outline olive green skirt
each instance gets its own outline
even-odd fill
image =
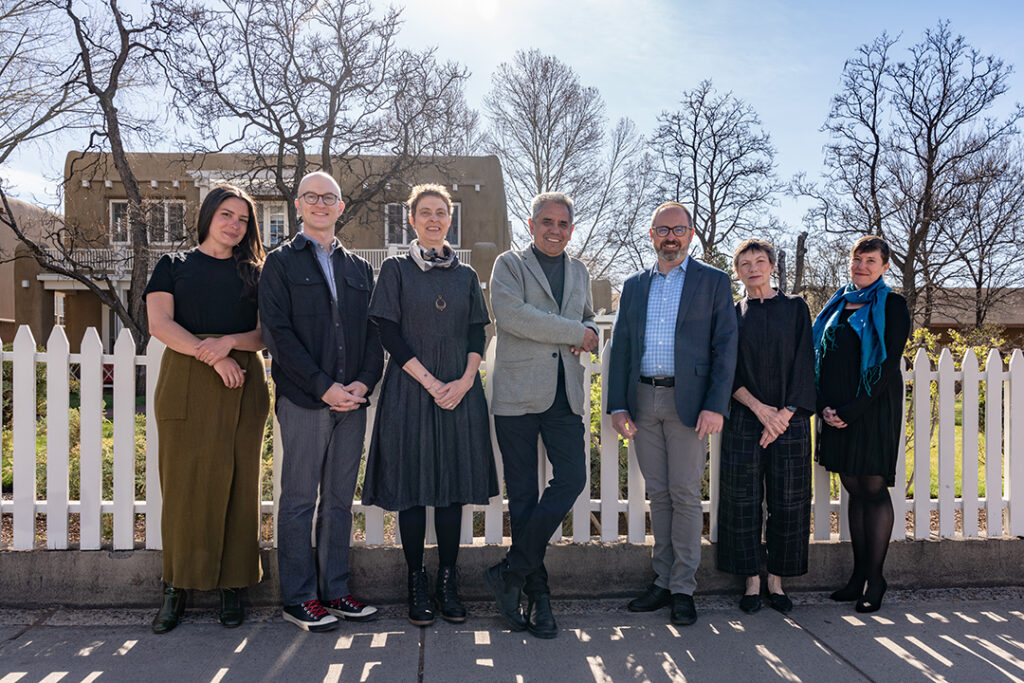
[[[247,374],[241,389],[228,389],[213,367],[167,348],[163,354],[160,373],[155,392],[155,414],[159,431],[159,465],[162,501],[163,580],[178,587],[202,590],[242,587],[259,583],[262,573],[259,556],[260,500],[259,478],[262,440],[270,403],[262,357],[256,352],[231,351],[230,355]]]

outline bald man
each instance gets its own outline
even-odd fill
[[[317,171],[302,178],[295,203],[303,229],[268,255],[259,285],[259,311],[264,341],[271,353],[277,412],[283,445],[278,521],[278,563],[284,619],[307,631],[324,631],[336,628],[339,618],[360,620],[372,617],[377,610],[355,599],[349,587],[349,548],[352,520],[351,509],[365,434],[367,398],[382,375],[383,353],[376,327],[368,323],[367,311],[374,275],[368,262],[346,250],[335,236],[335,226],[344,208],[339,186],[332,176]],[[316,547],[310,541],[315,509],[316,515]]]

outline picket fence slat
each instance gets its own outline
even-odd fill
[[[54,327],[47,342],[46,365],[47,388],[46,399],[47,428],[46,432],[47,484],[46,540],[48,549],[68,549],[69,454],[70,430],[69,343],[62,327]]]
[[[979,420],[978,407],[980,407],[979,384],[980,378],[977,357],[973,350],[968,350],[962,361],[963,378],[962,383],[962,436],[961,459],[962,519],[962,532],[964,537],[976,537],[978,533],[978,475],[980,458],[979,445]]]
[[[101,339],[95,328],[89,328],[83,337],[80,356],[80,486],[81,508],[79,516],[81,538],[80,542],[82,550],[98,550],[101,546],[102,463],[102,424],[103,420],[102,393],[103,352]]]
[[[491,498],[485,512],[485,522],[484,541],[489,544],[500,544],[503,539],[503,531],[504,493],[502,489],[504,480],[503,475],[503,467],[494,426],[494,416],[489,412],[490,429],[492,448],[499,485],[499,493]],[[487,345],[483,362],[481,368],[485,383],[485,398],[490,406],[493,390],[492,371],[496,350],[496,339],[492,338]]]
[[[990,537],[1002,535],[1002,471],[1001,467],[1002,455],[1002,384],[1003,366],[1001,357],[997,350],[991,349],[986,365],[985,451],[986,529],[986,535]]]
[[[69,354],[70,342],[59,327],[52,332],[45,351],[37,351],[30,331],[23,327],[15,337],[14,350],[1,354],[9,365],[14,389],[11,408],[13,437],[13,498],[0,501],[4,513],[13,513],[13,549],[27,550],[41,541],[54,550],[69,547],[68,517],[78,514],[81,549],[101,548],[104,514],[111,517],[114,549],[135,547],[135,515],[144,515],[146,548],[160,549],[160,494],[158,456],[158,429],[152,409],[164,345],[152,339],[143,355],[136,356],[132,334],[122,330],[113,354],[105,355],[96,329],[86,330],[79,353]],[[978,509],[986,510],[989,536],[1002,536],[1004,511],[1008,511],[1006,533],[1024,535],[1024,427],[1013,429],[1024,420],[1024,355],[1015,350],[1007,372],[997,351],[988,354],[983,372],[974,353],[967,353],[958,372],[950,350],[943,350],[934,369],[924,351],[917,353],[911,370],[901,363],[910,401],[905,403],[904,422],[912,421],[914,438],[909,444],[901,431],[897,483],[892,490],[895,516],[893,539],[905,538],[905,511],[914,510],[913,538],[931,538],[931,516],[937,512],[939,538],[978,536]],[[593,519],[600,527],[597,537],[606,542],[619,542],[619,519],[626,512],[626,542],[645,543],[648,505],[633,443],[627,444],[628,461],[620,466],[617,435],[606,412],[602,391],[601,419],[590,439],[600,436],[600,451],[584,445],[587,485],[572,507],[572,538],[565,538],[561,527],[552,534],[553,541],[590,542]],[[832,476],[817,464],[813,466],[813,539],[831,539],[831,513],[838,512],[841,539],[849,539],[846,492],[841,488],[838,500],[831,498]],[[502,544],[507,503],[502,492],[484,506],[466,506],[461,531],[463,543]],[[113,456],[113,488],[105,491],[103,477],[103,365],[113,366]],[[37,500],[36,458],[45,456],[36,441],[36,371],[46,376],[47,423],[45,448],[47,500]],[[709,499],[701,503],[709,517],[709,539],[717,541],[720,435],[709,439]],[[385,511],[354,500],[353,511],[364,519],[366,545],[400,544],[400,534],[385,538]],[[135,368],[145,366],[145,454],[136,463]],[[273,513],[275,544],[282,454],[280,431],[274,419],[273,500],[262,501],[261,511]],[[80,441],[72,444],[70,422],[56,417],[70,414],[70,368],[78,368]],[[607,377],[611,345],[606,342],[599,363],[583,357],[589,410],[591,376]],[[490,340],[481,369],[489,402],[495,344]],[[544,487],[552,474],[542,443],[538,442],[538,487]],[[906,497],[908,448],[918,454],[912,474],[914,499]],[[79,481],[69,480],[71,451],[79,453]],[[503,482],[502,464],[492,423],[492,442],[499,482]],[[961,447],[956,447],[956,405],[962,406]],[[601,453],[595,481],[590,481],[590,453]],[[374,395],[367,416],[366,442],[368,446],[376,403]],[[45,515],[45,538],[36,538],[35,515]],[[938,496],[930,498],[931,468],[936,467]],[[937,439],[937,465],[930,464],[932,435]],[[146,494],[136,501],[135,484],[144,479]],[[473,524],[477,511],[484,521],[481,539]],[[72,500],[68,492],[78,483],[79,500]],[[625,501],[619,489],[623,476],[626,482]],[[959,464],[961,492],[955,491]],[[985,479],[985,494],[981,494],[981,472]]]
[[[946,347],[940,354],[938,365],[938,415],[939,419],[938,434],[938,495],[939,533],[940,537],[954,537],[955,523],[953,504],[955,496],[955,454],[954,363],[950,350]]]
[[[113,546],[115,550],[134,548],[134,506],[135,460],[134,437],[135,403],[135,342],[129,330],[123,329],[117,339],[114,349],[113,407],[114,493]]]
[[[930,534],[930,515],[929,510],[930,488],[931,392],[931,366],[925,350],[921,348],[916,354],[913,368],[914,445],[914,538],[919,539],[927,539]]]
[[[582,445],[586,476],[584,488],[577,498],[572,509],[573,531],[573,541],[578,543],[589,542],[590,538],[591,469],[590,465],[591,455],[590,443],[591,387],[592,370],[588,352],[580,352],[579,357],[580,361],[584,368],[584,379],[583,383],[584,395],[584,402],[583,419],[586,430],[586,437]]]
[[[1009,536],[1024,536],[1024,505],[1021,501],[1024,496],[1024,428],[1019,421],[1024,419],[1024,355],[1019,348],[1012,353],[1009,365],[1009,384],[1010,398],[1008,406],[1009,417],[1006,423],[1010,431],[1009,446],[1006,453],[1006,493],[1009,503]]]
[[[30,550],[34,544],[35,526],[36,472],[35,468],[36,452],[35,436],[36,426],[36,390],[34,357],[35,341],[28,327],[23,325],[16,335],[14,343],[13,384],[14,395],[13,400],[13,496],[14,508],[13,531],[13,546],[15,550]]]

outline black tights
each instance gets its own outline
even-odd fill
[[[445,507],[434,508],[434,526],[437,539],[439,566],[454,566],[457,561],[461,533],[462,513],[462,504],[455,504]],[[426,527],[426,510],[424,506],[416,506],[399,512],[398,523],[401,536],[403,551],[410,571],[417,571],[423,567],[423,561]]]
[[[854,557],[854,568],[850,583],[858,582],[862,587],[864,580],[871,586],[879,585],[883,578],[883,567],[891,536],[894,522],[894,513],[891,500],[884,477],[873,475],[860,476],[840,474],[840,481],[850,496],[848,508],[849,525]]]

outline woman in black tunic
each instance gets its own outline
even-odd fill
[[[910,330],[910,317],[904,297],[891,291],[881,278],[889,268],[890,245],[877,236],[864,236],[853,245],[850,256],[851,283],[837,291],[816,318],[813,327],[818,392],[817,407],[823,422],[817,446],[817,460],[829,471],[839,473],[841,483],[849,494],[848,519],[855,565],[847,586],[830,594],[834,601],[856,601],[857,612],[877,612],[887,587],[882,570],[895,519],[888,488],[894,485],[904,398],[901,358]]]
[[[467,615],[458,593],[456,566],[460,538],[463,504],[484,504],[498,492],[487,410],[478,370],[484,349],[485,326],[490,321],[475,270],[460,263],[445,238],[451,223],[452,201],[445,187],[438,185],[414,186],[408,200],[409,220],[417,236],[404,256],[388,258],[383,264],[371,300],[369,314],[380,329],[381,342],[390,355],[382,386],[366,468],[362,503],[399,511],[399,530],[408,567],[408,619],[417,626],[432,624],[435,609],[448,621],[463,622]],[[425,506],[433,506],[440,565],[432,604],[427,573],[423,567],[426,520]]]
[[[811,440],[809,419],[815,408],[814,366],[809,309],[802,298],[783,294],[770,286],[775,266],[775,248],[768,242],[751,238],[738,245],[733,258],[734,269],[746,289],[746,296],[736,304],[739,332],[738,351],[732,407],[722,437],[717,557],[718,569],[747,577],[740,608],[751,614],[762,606],[760,574],[763,502],[768,506],[765,530],[769,605],[781,612],[788,613],[793,605],[783,589],[781,577],[806,574],[811,494]]]
[[[166,633],[176,626],[185,607],[186,589],[221,589],[221,624],[238,627],[244,617],[237,589],[260,582],[261,574],[259,555],[259,472],[262,437],[270,403],[260,350],[264,347],[258,323],[256,289],[264,257],[253,201],[242,191],[229,185],[212,188],[202,203],[197,222],[199,247],[187,252],[166,255],[157,263],[145,293],[150,333],[166,345],[155,393],[155,414],[159,430],[159,462],[162,499],[163,603],[151,626],[156,633]]]

